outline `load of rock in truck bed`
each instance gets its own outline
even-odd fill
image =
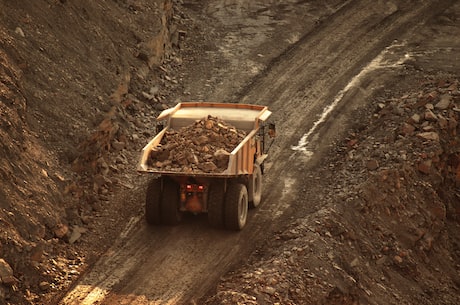
[[[246,136],[246,132],[236,128],[215,117],[209,116],[201,120],[197,120],[194,124],[182,128],[178,130],[171,129],[166,132],[161,141],[160,145],[152,149],[149,156],[148,165],[159,170],[196,173],[202,172],[207,173],[217,173],[222,172],[228,167],[229,155],[233,150]]]

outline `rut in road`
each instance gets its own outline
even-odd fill
[[[300,164],[301,158],[293,157],[289,147],[296,144],[304,132],[311,128],[317,116],[361,69],[402,33],[448,6],[449,3],[424,2],[410,5],[401,0],[398,8],[379,1],[351,1],[299,41],[296,45],[274,61],[272,66],[256,79],[253,83],[240,93],[241,101],[259,104],[268,104],[277,119],[277,128],[284,135],[278,139],[271,156],[271,166],[267,172],[262,206],[257,212],[251,213],[248,225],[242,232],[237,233],[211,230],[203,219],[191,218],[179,226],[171,228],[163,227],[150,228],[140,220],[129,235],[119,241],[69,293],[63,300],[62,304],[172,304],[181,304],[203,296],[233,265],[237,264],[253,251],[258,241],[263,240],[281,218],[284,210],[297,200],[295,191],[285,194],[282,179],[288,179],[293,191],[297,189],[298,179],[311,164]],[[317,151],[327,147],[328,143],[315,143]],[[334,133],[338,130],[329,128],[327,133]]]

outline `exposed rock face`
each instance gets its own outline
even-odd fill
[[[246,131],[239,130],[216,117],[208,116],[208,117],[197,121],[191,126],[184,127],[179,130],[168,130],[164,136],[160,145],[151,151],[148,163],[151,166],[161,170],[196,173],[205,172],[223,172],[228,166],[229,155],[233,149],[246,137]]]
[[[76,253],[78,246],[69,246],[81,242],[80,235],[85,232],[83,225],[97,226],[101,223],[94,220],[94,214],[102,213],[102,203],[115,185],[129,187],[127,150],[136,146],[130,141],[151,135],[136,134],[136,130],[146,130],[143,120],[158,114],[154,108],[166,108],[160,100],[162,90],[175,81],[171,71],[177,62],[178,33],[171,0],[78,2],[37,0],[25,6],[17,2],[1,2],[0,16],[0,191],[0,304],[53,304],[43,292],[56,293],[78,276],[75,266],[81,266],[83,261]],[[89,238],[110,232],[92,228],[97,233]],[[148,103],[142,96],[143,91],[150,92]],[[126,177],[112,180],[115,173]],[[100,242],[96,247],[102,249]]]

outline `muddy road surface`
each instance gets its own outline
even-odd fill
[[[269,106],[277,125],[278,137],[272,146],[264,177],[263,201],[257,210],[250,211],[247,225],[242,232],[231,232],[212,229],[208,224],[206,216],[189,216],[177,227],[151,227],[146,224],[142,215],[132,218],[118,240],[61,300],[61,304],[183,304],[200,300],[224,274],[245,260],[260,244],[292,219],[293,215],[305,215],[320,208],[315,196],[324,186],[315,175],[315,168],[321,161],[321,156],[356,118],[349,117],[350,113],[364,103],[376,90],[381,89],[412,55],[407,47],[408,41],[426,21],[451,5],[451,1],[425,1],[421,3],[409,1],[326,1],[322,4],[306,1],[284,1],[283,6],[274,1],[220,1],[183,1],[182,8],[186,15],[198,25],[207,41],[189,41],[190,46],[205,46],[200,58],[192,64],[184,64],[180,84],[184,90],[176,93],[177,100],[209,100],[263,104]],[[139,185],[121,200],[144,201],[145,185]]]

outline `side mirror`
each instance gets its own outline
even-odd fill
[[[269,123],[269,126],[268,135],[272,138],[276,137],[276,127],[274,123]]]

